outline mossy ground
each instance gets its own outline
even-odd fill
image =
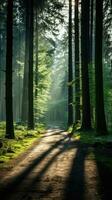
[[[27,150],[31,145],[34,141],[40,138],[41,138],[42,133],[46,130],[45,129],[44,125],[38,125],[38,127],[33,130],[26,130],[28,129],[24,126],[19,125],[15,124],[15,139],[6,139],[5,136],[5,123],[3,122],[1,123],[0,124],[0,168],[7,166],[7,163],[12,159],[16,157],[20,154]]]
[[[87,144],[89,146],[88,151],[88,159],[93,159],[97,161],[95,162],[97,162],[104,166],[105,167],[106,167],[112,171],[112,134],[109,134],[105,136],[98,136],[94,131],[88,132],[76,131],[73,135],[74,140],[76,141],[80,141],[80,143],[85,144]]]

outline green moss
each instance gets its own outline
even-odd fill
[[[45,127],[41,125],[39,126],[34,130],[27,130],[26,127],[18,125],[15,125],[15,139],[12,140],[4,138],[5,134],[5,123],[0,123],[0,168],[3,167],[5,167],[10,160],[16,157],[20,154],[27,150],[32,144],[33,142],[41,137],[41,132],[42,134],[45,130]]]
[[[74,133],[73,137],[75,141],[79,141],[83,144],[91,145],[88,148],[88,152],[87,159],[93,160],[93,159],[97,161],[95,162],[98,162],[104,166],[108,169],[110,169],[112,172],[112,159],[111,154],[112,153],[108,154],[109,149],[108,148],[108,144],[112,144],[112,134],[110,134],[106,136],[97,136],[95,132],[91,131],[92,132],[84,132],[78,131],[80,132],[75,132],[75,135]],[[111,153],[111,149],[110,147],[110,151]]]
[[[98,152],[96,155],[96,161],[103,165],[104,166],[112,171],[112,160],[111,156],[102,155],[102,154]]]
[[[97,136],[95,132],[91,131],[89,132],[85,132],[77,131],[79,132],[75,132],[73,136],[74,140],[78,140],[82,143],[91,144],[99,143],[103,145],[104,144],[108,142],[112,142],[112,135],[102,136]]]

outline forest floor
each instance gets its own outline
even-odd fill
[[[21,159],[14,159],[10,166],[0,172],[0,199],[7,200],[112,200],[112,183],[112,173],[103,166],[102,163],[98,162],[96,158],[96,150],[97,148],[88,144],[84,144],[79,141],[70,138],[66,132],[57,129],[51,130],[53,129],[47,131],[40,140],[40,142],[34,144],[33,147],[21,156]],[[92,150],[92,155],[90,154]]]

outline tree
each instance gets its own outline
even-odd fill
[[[13,45],[13,0],[8,0],[7,3],[7,38],[6,55],[6,133],[5,137],[8,138],[12,139],[14,138],[14,134],[13,117],[13,105],[12,88],[12,67]]]
[[[25,21],[26,19],[25,24],[25,55],[24,70],[23,85],[22,103],[22,107],[21,111],[22,111],[21,115],[21,119],[22,123],[26,123],[28,120],[28,116],[27,118],[28,114],[28,72],[29,74],[28,69],[28,65],[29,49],[29,1],[25,1]]]
[[[98,0],[100,1],[96,1],[96,21],[95,38],[95,80],[96,98],[96,111],[95,109],[96,115],[96,131],[100,134],[107,134],[107,130],[105,117],[104,106],[104,101],[103,84],[103,78],[102,61],[102,46],[103,28],[103,0]]]
[[[36,8],[36,13],[35,16],[36,20],[35,24],[36,22],[35,27],[35,52],[36,56],[35,61],[35,98],[37,98],[38,88],[37,90],[38,84],[38,34],[39,30],[37,29],[39,29],[38,22],[38,11]]]
[[[94,101],[95,102],[94,98],[95,88],[94,89],[95,82],[94,84],[95,80],[94,79],[95,75],[94,70],[95,72],[94,67],[94,55],[93,57],[94,53],[93,55],[94,42],[93,44],[94,40],[94,31],[93,26],[94,28],[93,24],[94,26],[94,0],[90,0],[90,10],[89,14],[90,18],[89,29],[89,78],[90,84],[89,82],[90,88],[90,95],[91,111],[91,120],[93,125],[94,123],[94,107],[95,109],[94,103],[95,105]]]
[[[69,36],[68,41],[69,39],[68,44],[68,82],[70,83],[68,87],[68,126],[72,125],[73,123],[73,104],[72,106],[73,102],[73,88],[71,82],[72,84],[73,78],[73,70],[72,55],[72,0],[69,0],[69,25],[68,38]]]
[[[90,51],[89,63],[92,64],[93,56],[92,58],[93,48],[93,14],[94,10],[93,12],[94,4],[94,0],[90,0],[90,28],[89,35],[90,35],[89,39],[90,43],[90,49],[89,47]]]
[[[84,130],[88,130],[91,129],[91,123],[90,106],[90,101],[89,84],[88,66],[89,62],[89,16],[90,0],[84,0],[82,1],[81,12],[81,64],[82,88],[82,127],[80,127]]]
[[[74,4],[75,6],[75,122],[78,123],[76,122],[80,120],[80,73],[79,58],[79,0],[75,0]]]
[[[26,14],[26,28],[25,33],[26,31],[25,40],[25,59],[24,74],[23,89],[22,106],[22,122],[28,122],[28,129],[34,129],[34,122],[33,105],[33,43],[34,23],[34,2],[30,0],[29,0],[25,2]]]
[[[34,1],[29,0],[29,48],[28,46],[29,50],[29,55],[28,60],[29,58],[28,68],[29,66],[28,72],[29,70],[28,77],[28,129],[34,129],[34,120],[33,105],[33,39],[34,27],[33,23],[34,25]]]

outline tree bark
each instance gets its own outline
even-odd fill
[[[34,113],[33,109],[34,105],[33,107],[33,41],[34,25],[34,12],[33,8],[34,10],[33,4],[34,6],[34,1],[29,0],[29,68],[28,83],[28,129],[34,129],[34,115],[33,111]]]
[[[29,60],[28,62],[29,54],[29,1],[26,1],[25,4],[26,11],[25,9],[26,15],[26,23],[25,38],[25,58],[24,71],[23,86],[22,102],[22,107],[21,111],[22,111],[21,115],[21,119],[22,123],[26,124],[28,121],[28,75],[29,71],[28,68]]]
[[[73,79],[73,70],[72,55],[72,0],[69,0],[69,28],[68,33],[69,31],[68,38],[69,36],[68,47],[68,82],[71,83]],[[72,106],[73,100],[73,86],[70,84],[68,87],[68,126],[72,125],[73,123],[73,104]]]
[[[96,21],[95,38],[95,77],[96,101],[96,129],[97,133],[102,134],[107,134],[107,130],[105,117],[104,104],[104,100],[103,83],[103,75],[102,58],[102,47],[103,29],[103,0],[98,0],[100,1],[96,1]]]
[[[75,6],[75,122],[77,123],[80,119],[80,72],[79,57],[79,0],[75,0],[74,4]]]
[[[92,57],[93,51],[93,6],[94,0],[90,0],[90,32],[89,30],[90,35],[89,39],[90,45],[90,50],[89,53],[90,51],[89,63],[92,64],[93,62],[93,55]]]
[[[90,100],[89,83],[88,65],[89,63],[89,16],[90,0],[84,0],[82,1],[81,14],[81,63],[82,61],[81,65],[82,87],[82,124],[81,128],[84,130],[88,130],[91,129],[91,122],[90,105]]]
[[[38,92],[38,87],[37,89],[38,85],[38,13],[37,12],[38,12],[36,8],[36,24],[35,33],[36,33],[35,40],[35,44],[36,56],[35,69],[35,98],[37,98]]]
[[[13,118],[13,102],[12,85],[12,65],[13,49],[13,0],[8,0],[7,3],[7,36],[6,53],[6,133],[5,137],[11,139],[15,138],[14,137],[14,133]]]

